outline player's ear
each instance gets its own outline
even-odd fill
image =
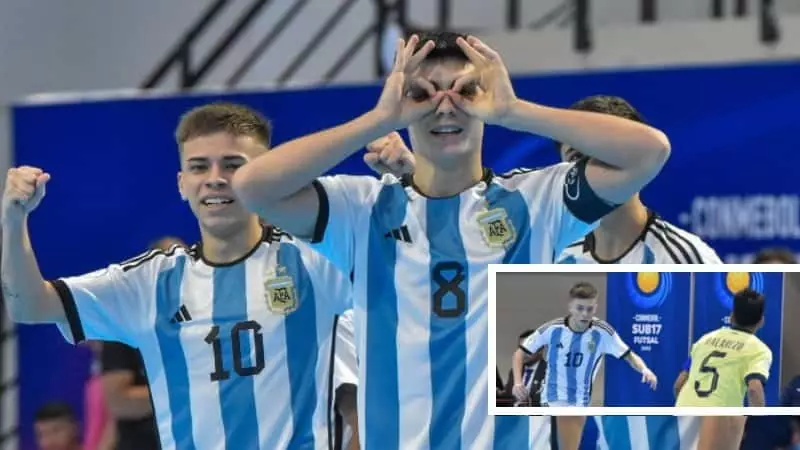
[[[187,201],[187,198],[184,192],[182,180],[182,173],[178,171],[177,176],[177,181],[178,189],[180,194],[181,200],[186,201]]]

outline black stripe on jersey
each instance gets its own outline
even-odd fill
[[[567,319],[563,318],[557,318],[559,319],[554,319],[541,325],[536,331],[538,332],[542,332],[546,330],[548,328],[552,326],[559,325],[564,325],[567,323]]]
[[[318,211],[315,225],[312,236],[311,243],[318,243],[322,242],[329,220],[330,211],[329,200],[326,190],[319,180],[313,180],[312,185],[318,197]]]
[[[690,264],[692,261],[688,251],[681,244],[675,237],[673,234],[669,233],[663,225],[656,223],[655,226],[663,232],[665,239],[669,241],[673,246],[676,250],[680,252],[684,259],[684,263]]]
[[[662,245],[662,246],[667,252],[672,260],[672,262],[677,264],[681,264],[677,256],[670,246],[661,234],[653,230],[649,230],[652,234]]]
[[[181,245],[174,245],[169,247],[166,251],[158,249],[152,250],[138,257],[133,258],[121,264],[120,265],[123,271],[126,272],[132,269],[136,268],[160,255],[166,256],[170,256],[174,255],[178,248],[185,248]]]
[[[335,357],[336,345],[336,338],[340,316],[337,314],[334,318],[331,336],[331,348],[329,357],[327,399],[328,440],[329,445],[329,449],[333,450],[337,448],[335,445],[333,433],[333,420],[332,416],[334,413],[334,393],[335,389],[334,384]],[[338,448],[342,447],[340,442]]]
[[[690,263],[694,263],[703,264],[704,262],[700,253],[692,242],[678,231],[677,228],[667,222],[659,221],[664,228],[665,232],[684,242],[695,258],[694,262],[690,260]]]
[[[762,374],[756,373],[750,373],[752,374],[748,374],[745,378],[745,383],[749,383],[750,380],[758,380],[765,386],[767,382],[767,379]]]
[[[73,344],[78,344],[85,341],[86,337],[81,323],[75,300],[67,284],[62,279],[57,279],[50,282],[61,300],[73,339]]]
[[[592,324],[606,331],[610,334],[612,335],[616,334],[616,332],[614,328],[607,322],[603,320],[598,319],[592,321]]]
[[[633,352],[632,351],[629,346],[628,349],[617,359],[624,359]]]
[[[532,355],[534,353],[532,352],[523,346],[521,345],[519,345],[519,348],[523,351],[528,355]]]
[[[562,195],[564,203],[573,216],[585,223],[593,223],[600,219],[621,205],[611,203],[601,198],[593,191],[586,178],[586,167],[590,158],[582,158],[569,170],[564,180],[562,191]]]
[[[537,171],[542,170],[542,168],[516,168],[501,174],[496,175],[501,178],[508,179],[518,175],[521,175]]]

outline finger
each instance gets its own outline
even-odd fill
[[[409,57],[407,66],[406,67],[406,71],[409,72],[416,70],[425,59],[435,47],[435,42],[429,40],[424,44],[420,50],[414,53]]]
[[[369,152],[379,152],[389,144],[390,140],[388,136],[384,136],[373,141],[366,145],[365,149]]]
[[[403,72],[405,65],[405,42],[402,38],[398,38],[396,42],[396,46],[395,59],[393,69],[393,71],[398,72]]]
[[[35,174],[36,175],[43,173],[42,169],[36,167],[30,166],[26,166],[22,165],[24,166],[19,166],[16,170],[23,173]]]
[[[404,48],[404,55],[406,63],[408,63],[411,57],[414,53],[417,46],[419,42],[419,37],[417,34],[413,34],[408,40]]]
[[[467,42],[485,58],[490,61],[500,61],[501,58],[498,52],[493,49],[476,37],[471,36],[467,38]]]
[[[451,90],[457,93],[461,93],[465,86],[468,86],[472,84],[479,85],[480,77],[477,72],[470,72],[459,77],[452,86]]]
[[[449,92],[447,95],[457,108],[458,108],[470,115],[474,115],[474,110],[472,102],[468,99],[456,92]]]
[[[385,169],[383,166],[377,153],[367,153],[363,155],[363,160],[368,167],[375,172],[381,174],[385,173]]]
[[[459,37],[456,41],[457,45],[461,48],[471,62],[477,67],[481,67],[485,65],[486,61],[484,57],[463,38]]]

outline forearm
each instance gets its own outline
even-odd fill
[[[522,373],[524,354],[521,349],[517,349],[514,354],[512,363],[513,379],[513,385],[522,383]]]
[[[626,359],[630,366],[635,370],[641,374],[647,367],[646,363],[636,354],[631,352]]]
[[[636,167],[647,164],[654,160],[666,159],[669,149],[669,142],[664,133],[647,125],[607,114],[546,107],[519,99],[500,123],[507,128],[548,137],[558,142],[564,143],[586,155],[610,166],[623,169]]]
[[[756,386],[748,386],[748,405],[752,407],[765,407],[765,396],[763,386],[758,385]]]
[[[122,394],[117,398],[109,402],[109,408],[116,418],[128,420],[145,418],[153,415],[152,405],[150,399],[149,390],[147,386],[130,386],[124,390]]]
[[[287,198],[309,184],[316,178],[334,167],[343,160],[369,143],[393,130],[376,112],[369,112],[345,124],[282,144],[258,157],[238,170],[234,178],[234,187],[246,203],[248,199],[269,200],[277,201]]]
[[[2,237],[2,287],[3,297],[11,319],[16,322],[29,323],[58,322],[64,317],[63,309],[52,287],[43,279],[33,251],[25,219],[19,223],[4,223]]]

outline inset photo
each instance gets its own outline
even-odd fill
[[[651,271],[659,266],[605,266],[582,267],[550,266],[494,266],[490,284],[490,364],[496,365],[497,379],[495,398],[489,400],[491,414],[554,414],[579,414],[580,409],[593,414],[632,414],[719,415],[719,408],[748,408],[739,414],[758,415],[757,408],[762,407],[771,414],[800,414],[787,407],[800,377],[800,327],[796,326],[800,311],[800,273],[752,271],[705,272],[703,266],[686,266],[686,271]],[[725,266],[733,268],[756,267],[763,271],[765,266]],[[635,267],[650,271],[627,271]]]

